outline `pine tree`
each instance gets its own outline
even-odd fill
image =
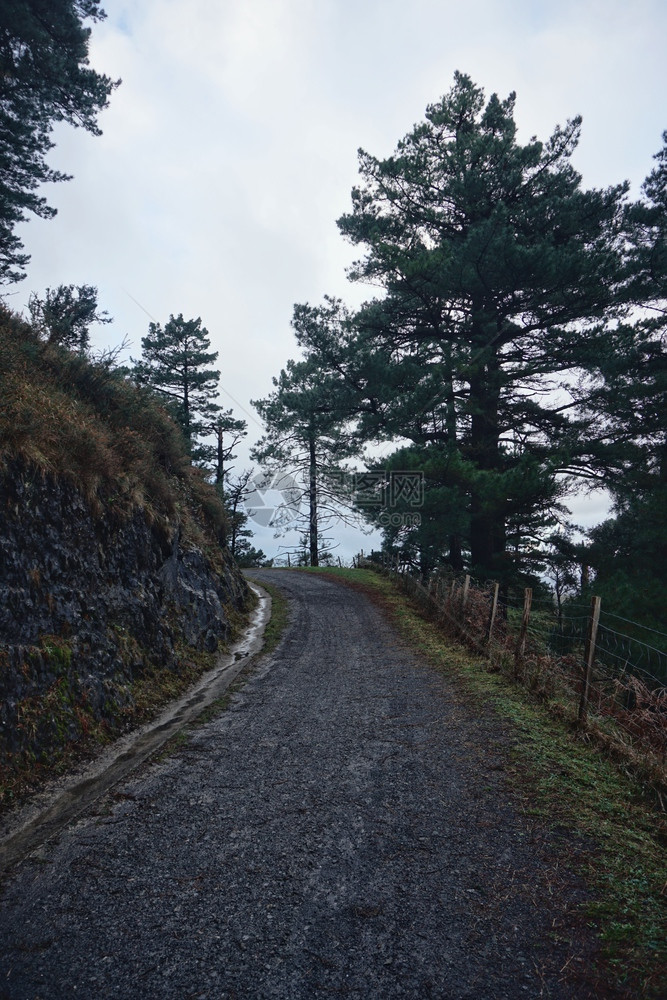
[[[229,527],[228,534],[229,545],[232,556],[236,559],[248,539],[252,536],[252,532],[248,527],[249,518],[245,508],[246,502],[256,488],[252,480],[254,469],[246,469],[238,477],[232,477],[227,473],[225,484],[223,500],[227,514]]]
[[[235,458],[234,450],[240,442],[247,434],[247,424],[245,420],[235,418],[232,409],[219,412],[215,419],[214,428],[216,440],[215,482],[219,492],[223,497],[226,491],[226,480],[228,476],[228,463]]]
[[[352,191],[353,210],[338,221],[341,232],[367,252],[351,269],[350,278],[383,286],[386,294],[360,311],[357,320],[363,357],[381,356],[378,382],[366,386],[366,407],[383,435],[401,434],[421,446],[445,446],[456,465],[463,502],[468,509],[470,562],[477,574],[502,576],[510,572],[508,530],[535,531],[532,513],[559,504],[563,474],[586,475],[590,466],[585,422],[574,415],[580,373],[599,367],[601,357],[614,349],[612,329],[604,326],[617,308],[624,281],[620,243],[626,185],[586,192],[569,161],[579,139],[581,121],[577,118],[556,129],[548,141],[518,145],[514,117],[515,94],[502,101],[494,94],[488,101],[467,76],[457,73],[453,88],[398,145],[395,155],[382,160],[360,151],[361,185]]]
[[[274,379],[275,390],[268,398],[252,402],[267,426],[267,433],[252,450],[252,457],[267,470],[299,476],[303,484],[302,496],[308,505],[307,524],[310,565],[318,566],[323,524],[343,515],[348,498],[343,462],[359,449],[353,437],[347,432],[343,382],[335,371],[324,369],[322,359],[311,352],[302,362],[290,360],[278,379]],[[295,308],[295,322],[298,326],[300,306]],[[290,506],[294,507],[294,498],[290,497]]]
[[[619,351],[604,353],[596,378],[589,380],[590,391],[586,416],[598,434],[597,460],[607,486],[619,501],[633,499],[651,490],[657,482],[667,483],[667,132],[664,132],[662,150],[656,155],[657,165],[645,181],[639,201],[628,208],[627,223],[629,297],[634,308],[631,320],[620,325],[618,331]]]
[[[667,587],[667,566],[665,543],[667,536],[667,132],[663,133],[663,147],[656,156],[656,164],[643,185],[641,196],[628,210],[628,276],[633,310],[632,321],[619,326],[622,350],[603,356],[599,377],[593,381],[587,407],[587,419],[597,438],[597,468],[614,501],[614,516],[589,532],[590,548],[587,557],[595,574],[594,591],[602,596],[607,609],[654,628],[664,628]]]
[[[52,218],[56,212],[37,191],[41,184],[71,179],[66,175],[47,166],[46,157],[53,144],[51,137],[53,123],[63,121],[99,136],[98,113],[107,106],[110,93],[120,83],[97,73],[88,66],[89,28],[83,25],[85,20],[98,21],[106,17],[97,0],[5,0],[0,6],[0,282],[13,282],[21,279],[29,257],[22,252],[23,246],[14,229],[31,212],[43,218]]]
[[[177,317],[171,316],[164,328],[159,323],[150,323],[148,335],[142,339],[142,358],[134,363],[133,377],[139,384],[148,386],[164,396],[183,431],[193,460],[200,462],[215,461],[216,449],[200,440],[214,433],[216,417],[221,407],[214,401],[217,395],[220,372],[207,367],[217,361],[218,353],[210,351],[210,337],[200,318],[187,320],[180,313]]]

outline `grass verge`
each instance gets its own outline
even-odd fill
[[[664,851],[664,817],[643,797],[640,786],[586,741],[585,736],[548,716],[527,691],[491,668],[489,664],[443,634],[434,623],[421,616],[416,606],[394,588],[390,580],[370,570],[331,569],[316,570],[363,591],[382,607],[405,640],[457,684],[475,711],[492,710],[507,723],[508,747],[515,764],[512,775],[525,810],[554,829],[567,829],[591,847],[571,859],[591,892],[593,901],[585,905],[585,919],[598,935],[609,974],[615,984],[641,999],[664,997],[664,971],[667,960],[667,923],[665,905],[667,874]]]
[[[270,619],[266,626],[264,633],[264,642],[259,655],[263,656],[272,653],[281,639],[289,620],[289,603],[287,598],[280,589],[264,580],[254,580],[249,574],[248,579],[264,589],[270,594],[272,602]]]

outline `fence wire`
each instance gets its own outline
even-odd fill
[[[667,652],[610,626],[601,616],[589,673],[584,669],[592,610],[583,604],[569,603],[560,606],[541,597],[533,601],[528,616],[517,601],[502,599],[494,583],[483,583],[461,575],[443,574],[424,582],[408,571],[408,566],[384,566],[431,617],[513,674],[538,694],[548,699],[568,702],[581,719],[581,703],[602,722],[611,720],[625,733],[633,748],[665,765],[667,751]],[[638,624],[606,612],[606,619],[613,618],[641,628]],[[653,635],[667,639],[663,633],[651,628]]]

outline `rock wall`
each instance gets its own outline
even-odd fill
[[[132,682],[155,666],[179,671],[183,650],[212,652],[231,634],[230,614],[242,610],[248,595],[246,583],[226,550],[219,555],[217,570],[204,552],[185,541],[179,524],[152,526],[140,509],[125,519],[92,510],[84,497],[65,481],[46,477],[17,464],[0,473],[0,761],[15,758],[17,754],[43,755],[52,743],[72,738],[93,719],[115,722],[132,703]]]

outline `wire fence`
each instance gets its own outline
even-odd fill
[[[437,624],[488,658],[492,669],[504,670],[551,704],[552,708],[588,730],[597,729],[598,736],[628,759],[634,757],[657,789],[665,788],[667,745],[667,653],[661,647],[663,639],[667,650],[667,635],[649,628],[653,642],[644,642],[616,627],[624,621],[638,630],[643,626],[603,611],[598,597],[590,605],[571,603],[561,605],[544,598],[533,598],[531,589],[525,589],[522,601],[508,600],[497,583],[475,581],[468,575],[441,574],[431,576],[425,583],[396,560],[379,565],[377,561],[363,560],[363,564],[385,569]]]

